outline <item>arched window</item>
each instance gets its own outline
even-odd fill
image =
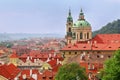
[[[87,33],[87,39],[89,39],[89,33]]]
[[[71,28],[69,28],[69,32],[71,32]]]
[[[83,39],[83,35],[81,31],[80,35],[80,39]]]

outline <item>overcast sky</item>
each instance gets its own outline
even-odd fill
[[[71,8],[72,16],[74,20],[74,22],[77,21],[79,14],[81,8],[82,8],[85,15],[86,20],[91,24],[92,28],[93,31],[101,28],[101,27],[114,20],[120,19],[120,0],[0,0],[0,33],[39,33],[54,33],[65,34],[66,24],[66,20],[68,13],[69,8]]]

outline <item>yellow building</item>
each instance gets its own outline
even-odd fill
[[[12,63],[16,66],[17,66],[19,58],[18,57],[16,53],[12,53],[14,54],[11,54],[10,59],[10,63]]]
[[[86,41],[91,39],[92,37],[91,25],[85,20],[83,11],[82,10],[81,8],[81,12],[80,12],[78,20],[74,23],[73,24],[73,19],[71,15],[71,11],[69,9],[69,13],[67,18],[66,31],[66,36],[67,44],[72,43],[74,43],[78,41]]]

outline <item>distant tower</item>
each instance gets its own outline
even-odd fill
[[[66,36],[67,44],[71,43],[72,37],[72,29],[73,23],[73,19],[71,15],[71,10],[69,9],[68,17],[67,17],[66,30]]]
[[[86,21],[84,17],[84,13],[83,13],[82,9],[81,9],[78,20],[73,24],[73,19],[71,15],[71,11],[69,9],[69,14],[67,18],[66,30],[67,36],[66,34],[66,39],[68,44],[71,43],[75,43],[81,41],[87,41],[91,39],[92,39],[92,33],[91,24],[90,26],[89,22]]]

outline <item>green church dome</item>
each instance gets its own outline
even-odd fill
[[[79,20],[75,22],[73,27],[91,27],[91,26],[87,21],[83,20]]]

